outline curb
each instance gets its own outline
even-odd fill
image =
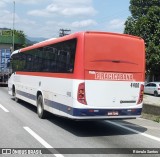
[[[148,114],[157,115],[155,116],[160,116],[160,106],[158,106],[151,104],[144,103],[143,106],[142,112]]]

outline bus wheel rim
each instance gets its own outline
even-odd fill
[[[42,112],[42,106],[41,102],[39,102],[38,109],[39,114],[43,113]]]

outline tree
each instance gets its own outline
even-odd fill
[[[17,44],[15,45],[15,49],[20,49],[18,48],[26,47],[26,36],[24,32],[20,30],[14,30],[14,35],[16,40],[17,37],[21,42],[20,43],[22,44]],[[13,29],[12,31],[12,36],[13,34]]]
[[[12,45],[13,43],[13,33],[14,35],[14,47],[15,51],[17,49],[23,48],[21,47],[26,47],[26,36],[24,32],[20,30],[16,30],[12,31],[14,30],[7,28],[0,28],[0,39],[1,43],[5,44],[9,44]]]
[[[128,17],[127,21],[125,23],[125,28],[124,33],[138,36],[142,37],[145,41],[146,51],[146,72],[151,75],[154,76],[160,76],[160,1],[158,0],[130,0],[130,6],[129,8],[132,16]]]

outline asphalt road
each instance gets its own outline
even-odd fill
[[[160,124],[152,121],[146,120],[141,118],[129,120],[95,121],[78,122],[65,119],[49,114],[49,118],[43,120],[39,119],[36,113],[36,107],[22,101],[18,103],[14,101],[10,95],[8,95],[6,87],[0,87],[0,148],[116,148],[115,151],[119,148],[127,148],[136,149],[140,148],[140,150],[144,148],[160,148]],[[55,151],[53,155],[30,155],[33,156],[48,156],[67,157],[74,156],[79,157],[83,156],[85,157],[92,156],[96,157],[103,156],[101,157],[110,156],[122,157],[135,156],[160,156],[153,154],[144,154],[146,155],[138,154],[118,154],[114,155],[110,154],[95,154],[98,149],[89,150],[91,154],[84,155],[80,154],[77,155],[73,154],[58,154],[57,156]],[[81,152],[83,153],[88,150],[75,149],[70,149],[69,152],[72,151]],[[22,156],[20,155],[9,155],[12,156]],[[2,156],[9,156],[3,154]],[[160,149],[159,152],[160,155]]]

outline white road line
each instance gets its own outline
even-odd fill
[[[29,133],[37,140],[46,148],[54,148],[50,145],[37,134],[28,127],[22,127]],[[61,154],[53,154],[57,157],[65,157]]]
[[[144,133],[138,131],[125,126],[118,124],[118,123],[107,120],[106,122],[111,124],[114,125],[115,125],[122,128],[130,131],[141,135],[151,139],[153,140],[157,140],[156,141],[160,142],[160,138],[154,136]]]
[[[9,112],[5,107],[0,104],[0,108],[6,112]]]

